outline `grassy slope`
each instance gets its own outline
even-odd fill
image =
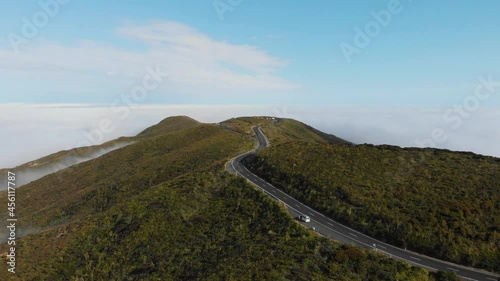
[[[27,168],[44,166],[49,165],[53,162],[65,157],[72,156],[86,157],[94,151],[101,149],[105,149],[110,148],[117,144],[123,143],[132,142],[132,138],[122,137],[122,138],[104,143],[101,145],[90,146],[60,151],[43,157],[38,159],[18,166],[14,168],[10,168],[10,170],[17,170]],[[6,169],[0,169],[0,173],[8,170]]]
[[[166,118],[157,124],[145,130],[138,135],[140,137],[150,137],[165,134],[176,132],[187,129],[196,127],[201,125],[201,123],[189,117],[185,116],[176,116],[174,117]]]
[[[134,142],[133,138],[123,137],[99,145],[83,147],[60,151],[30,162],[18,166],[13,168],[5,169],[0,169],[0,182],[6,182],[8,172],[14,172],[18,179],[17,183],[19,187],[30,182],[41,178],[44,176],[72,166],[82,162],[96,158],[112,151],[128,145]]]
[[[426,272],[370,252],[345,246],[313,236],[296,223],[275,203],[240,179],[223,171],[223,164],[231,157],[254,146],[251,138],[209,125],[199,125],[142,139],[131,145],[30,184],[17,191],[17,202],[23,207],[19,209],[19,224],[23,227],[37,227],[45,230],[18,240],[17,276],[7,274],[5,262],[0,267],[0,279],[35,280],[130,280],[178,280],[182,279],[233,280],[367,280],[433,280]],[[5,201],[5,193],[1,193],[1,202]]]
[[[202,125],[198,121],[186,116],[175,116],[164,119],[156,125],[149,128],[140,133],[137,137],[122,137],[99,145],[75,148],[73,149],[60,151],[12,168],[6,169],[0,169],[0,174],[4,174],[7,170],[19,170],[27,168],[53,165],[53,163],[59,159],[76,156],[81,157],[85,157],[99,150],[110,148],[118,144],[134,142],[138,138],[155,136],[161,134],[170,133]]]
[[[408,149],[386,146],[379,147],[367,145],[354,146],[344,145],[329,145],[307,142],[296,142],[271,147],[262,151],[251,166],[253,170],[290,194],[311,206],[357,229],[391,243],[454,262],[500,271],[500,159],[475,155],[471,153],[460,153],[441,150]]]
[[[23,260],[18,269],[23,280],[70,280],[78,278],[85,280],[392,280],[434,280],[424,271],[371,252],[340,245],[326,239],[316,237],[290,219],[278,205],[236,177],[214,172],[204,172],[194,175],[187,175],[161,184],[136,195],[104,212],[97,214],[69,227],[26,237],[19,248],[19,255]],[[48,245],[51,255],[46,255]],[[71,232],[72,227],[78,232]]]
[[[326,143],[348,143],[348,142],[337,137],[336,136],[324,133],[296,120],[283,118],[266,119],[270,117],[242,117],[238,118],[233,118],[221,123],[221,126],[228,129],[248,135],[252,135],[253,133],[251,129],[252,126],[260,126],[265,134],[273,145],[283,143],[294,141],[310,141]]]
[[[31,227],[42,227],[64,223],[87,215],[96,212],[100,212],[108,208],[114,203],[124,199],[134,193],[155,185],[169,179],[197,169],[209,168],[203,158],[211,158],[212,154],[221,153],[223,158],[218,160],[219,166],[225,162],[225,158],[249,149],[252,144],[250,140],[238,135],[225,132],[213,126],[205,125],[184,130],[177,134],[153,137],[109,153],[97,159],[80,164],[71,169],[66,169],[34,182],[19,190],[17,197],[19,201],[23,203],[23,208],[18,211],[19,220]],[[195,155],[194,159],[183,157],[189,153]],[[219,143],[221,139],[226,139],[224,144]],[[240,142],[247,145],[241,147]]]
[[[201,125],[198,121],[185,116],[176,116],[167,118],[156,125],[145,130],[135,137],[123,137],[98,145],[82,147],[60,151],[12,168],[6,169],[0,169],[0,182],[6,182],[7,171],[15,172],[20,180],[33,177],[37,179],[47,175],[72,166],[81,162],[90,160],[101,156],[111,151],[128,145],[140,139],[152,137],[161,134],[171,133]],[[25,182],[28,183],[34,179],[30,179]],[[41,175],[35,177],[32,175]]]

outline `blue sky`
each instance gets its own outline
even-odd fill
[[[478,83],[478,77],[492,75],[494,81],[500,81],[500,16],[500,2],[495,0],[475,1],[446,0],[442,1],[420,0],[400,0],[397,13],[392,13],[388,7],[394,0],[360,1],[258,1],[242,0],[220,17],[213,5],[231,5],[236,0],[204,1],[195,0],[161,1],[122,1],[70,0],[58,6],[58,10],[31,39],[23,35],[23,17],[33,22],[33,16],[44,11],[40,3],[54,3],[58,0],[26,1],[5,1],[0,19],[0,103],[87,103],[108,104],[140,85],[149,68],[158,68],[171,74],[140,101],[145,104],[313,104],[448,106],[459,103],[472,94]],[[370,42],[347,60],[340,47],[343,42],[355,47],[356,27],[363,31],[375,19],[372,12],[389,14],[391,20],[384,26],[378,21],[379,30],[370,38]],[[14,33],[25,39],[15,54],[9,35]],[[496,94],[483,101],[483,105],[500,106],[500,87]]]
[[[371,0],[362,1],[318,0],[314,1],[212,0],[121,0],[25,0],[21,1],[4,1],[0,14],[0,130],[11,137],[0,140],[1,167],[10,167],[59,150],[81,146],[87,132],[97,129],[102,118],[111,119],[117,128],[95,144],[124,135],[132,135],[170,115],[182,114],[192,116],[204,122],[215,122],[242,115],[270,115],[293,118],[357,143],[394,144],[404,146],[430,146],[499,156],[500,134],[497,129],[500,112],[500,16],[500,1],[430,0]],[[445,131],[446,140],[434,139],[436,130]],[[130,108],[130,117],[122,116],[123,108]],[[221,9],[229,7],[221,16],[213,5]],[[485,86],[483,80],[494,84]]]

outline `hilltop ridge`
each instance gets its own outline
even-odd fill
[[[164,119],[157,124],[150,127],[138,134],[138,137],[151,137],[156,136],[162,134],[170,133],[199,126],[203,124],[190,117],[186,116],[171,116],[173,117],[168,117]]]

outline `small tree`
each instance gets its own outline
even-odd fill
[[[436,273],[434,273],[435,280],[438,281],[461,281],[459,277],[453,272],[443,271],[439,271]]]

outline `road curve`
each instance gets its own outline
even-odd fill
[[[399,248],[370,237],[350,228],[336,222],[302,203],[285,193],[251,172],[245,167],[244,162],[262,148],[269,146],[269,142],[259,127],[252,127],[259,144],[254,150],[240,155],[230,160],[226,166],[227,170],[245,178],[274,199],[285,204],[287,208],[294,217],[300,214],[308,215],[311,219],[311,223],[302,223],[309,227],[314,228],[316,232],[326,237],[334,239],[344,243],[349,243],[354,245],[379,251],[393,258],[404,261],[431,271],[452,271],[465,280],[492,281],[498,281],[499,275],[462,266],[432,258]]]

